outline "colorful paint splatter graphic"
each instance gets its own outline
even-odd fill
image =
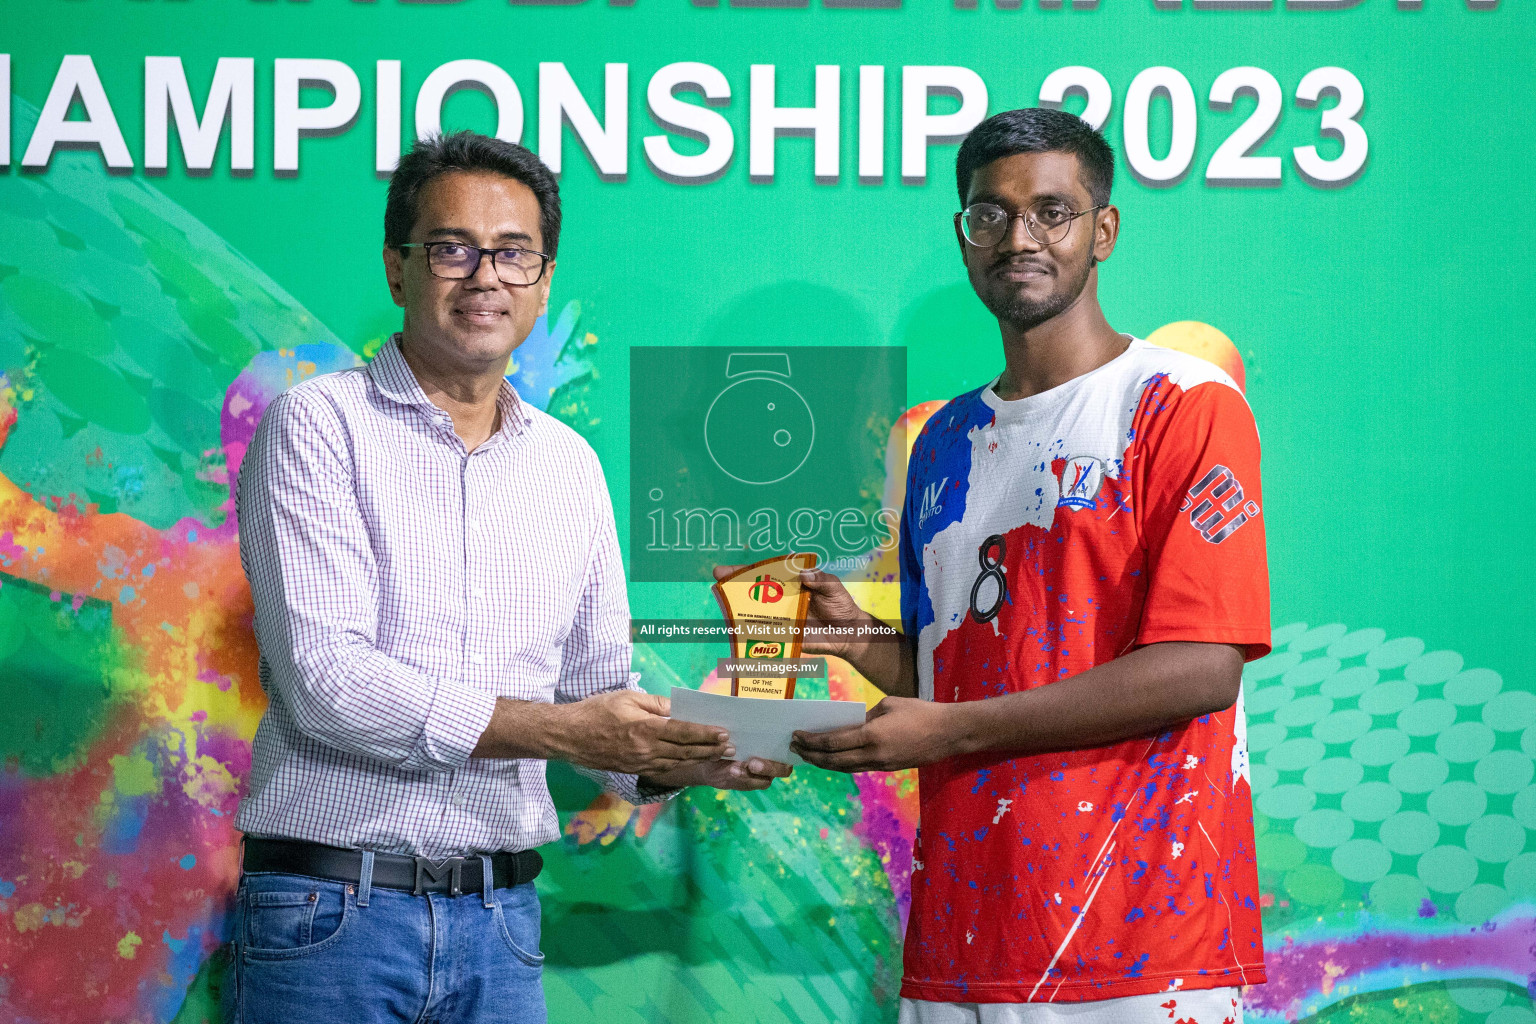
[[[1433,1019],[1529,1020],[1530,987],[1536,982],[1532,903],[1536,896],[1536,854],[1527,852],[1528,829],[1536,828],[1536,694],[1507,688],[1497,672],[1468,666],[1454,650],[1428,650],[1418,637],[1390,638],[1383,629],[1295,623],[1275,630],[1275,653],[1247,667],[1245,684],[1271,984],[1249,993],[1250,1017],[1294,1021],[1374,991],[1410,985],[1399,1019],[1411,1019],[1414,1006],[1439,1006]]]
[[[217,236],[142,182],[101,175],[93,159],[61,153],[47,178],[0,177],[0,663],[0,1018],[22,1022],[186,1022],[214,1019],[237,855],[232,820],[262,707],[229,486],[262,408],[284,386],[370,356],[367,340],[349,349]],[[1525,846],[1536,823],[1536,697],[1423,641],[1372,629],[1294,624],[1275,631],[1275,653],[1245,672],[1271,984],[1248,992],[1250,1019],[1530,1023],[1536,858]],[[642,813],[556,765],[550,779],[566,831],[542,879],[551,1018],[564,1022],[893,1020],[918,809],[913,773],[848,777],[806,770],[766,794],[695,793]],[[526,399],[583,428],[597,421],[579,306],[569,305],[520,349],[511,377]],[[897,617],[894,559],[879,553],[849,580],[865,605],[888,620]],[[909,440],[939,403],[924,404],[898,423],[888,451],[886,505],[899,506]],[[873,701],[875,691],[843,666],[833,665],[825,693]],[[661,693],[679,680],[652,649],[635,653],[647,687]]]

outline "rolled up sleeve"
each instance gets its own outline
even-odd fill
[[[592,490],[599,503],[591,550],[571,630],[564,646],[561,672],[555,693],[556,703],[569,703],[604,692],[625,689],[640,691],[639,674],[631,671],[633,648],[630,636],[630,613],[611,499],[595,456],[588,467],[596,477]],[[636,775],[576,767],[579,771],[630,803],[649,803],[667,799],[679,790],[642,785]]]

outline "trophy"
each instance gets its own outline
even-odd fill
[[[767,662],[799,658],[810,595],[800,584],[799,573],[816,567],[817,559],[814,553],[797,553],[752,563],[712,586],[730,630],[732,660]],[[733,675],[731,695],[755,698],[794,698],[795,675]]]

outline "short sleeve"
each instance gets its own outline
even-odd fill
[[[1186,390],[1163,376],[1150,381],[1137,410],[1132,472],[1139,503],[1139,531],[1147,556],[1146,597],[1136,643],[1140,645],[1172,641],[1227,643],[1246,647],[1246,660],[1262,657],[1270,651],[1269,593],[1260,471],[1260,444],[1252,413],[1241,394],[1226,382],[1200,382]]]
[[[899,524],[899,581],[902,630],[907,637],[915,638],[919,632],[918,612],[922,583],[922,558],[914,534],[916,515],[913,509],[913,495],[919,492],[914,482],[917,476],[917,468],[921,460],[908,456],[906,492]],[[914,446],[913,456],[918,452]]]

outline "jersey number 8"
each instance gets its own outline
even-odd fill
[[[1007,584],[1002,565],[1006,552],[1005,537],[995,534],[988,537],[979,547],[978,559],[981,570],[972,587],[970,598],[970,610],[973,620],[980,624],[990,622],[997,616],[1007,597]],[[987,590],[995,592],[985,609],[979,602],[985,585]]]

